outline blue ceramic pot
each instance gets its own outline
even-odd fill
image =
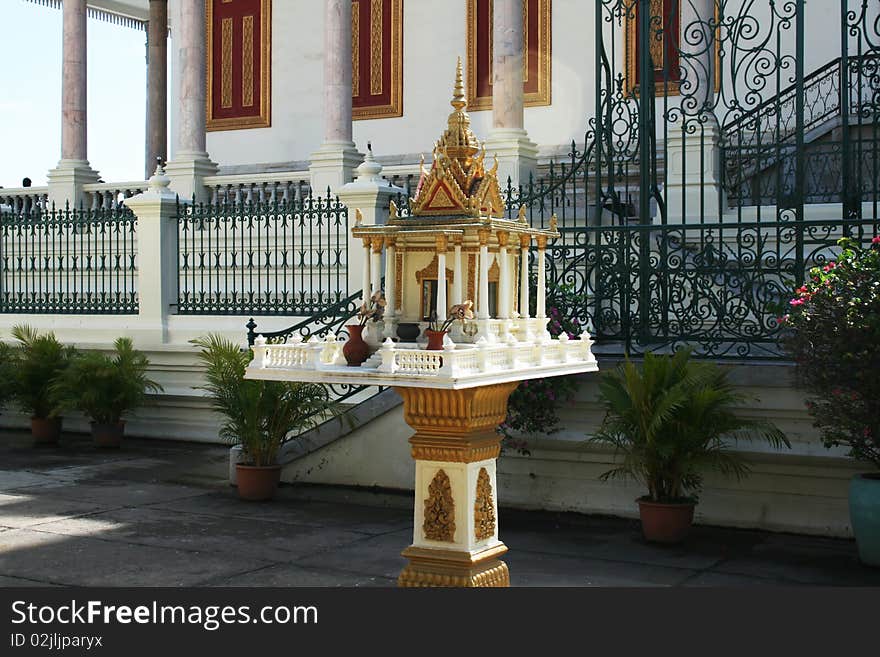
[[[851,523],[856,540],[860,559],[863,563],[874,566],[880,566],[880,474],[864,474],[855,476],[851,481],[849,496],[849,504]]]

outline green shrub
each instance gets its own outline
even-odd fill
[[[775,447],[790,446],[786,436],[770,423],[745,419],[735,414],[735,409],[748,401],[747,397],[734,391],[725,372],[714,363],[691,361],[689,350],[680,350],[673,357],[646,353],[641,369],[629,360],[616,370],[602,375],[598,388],[606,413],[601,429],[589,440],[613,447],[623,463],[602,475],[602,479],[631,478],[647,487],[649,500],[666,503],[695,499],[702,488],[704,471],[711,470],[740,479],[750,471],[741,456],[728,450],[729,442],[741,439],[762,439]]]
[[[0,411],[9,402],[13,395],[15,387],[15,352],[9,345],[4,342],[0,342]]]
[[[75,409],[85,414],[98,424],[118,424],[124,413],[143,405],[148,392],[158,392],[162,390],[161,386],[147,377],[149,362],[144,354],[134,349],[130,338],[120,337],[114,343],[115,352],[112,356],[97,352],[87,352],[73,358],[69,365],[58,377],[51,387],[51,393],[59,410]]]
[[[56,405],[50,393],[50,387],[56,379],[67,367],[77,352],[73,346],[66,346],[59,342],[52,332],[41,335],[31,327],[24,325],[17,325],[11,331],[18,344],[15,350],[15,365],[13,399],[23,411],[36,418],[47,418],[56,415]]]
[[[782,318],[782,324],[790,330],[784,345],[797,363],[799,379],[812,395],[808,408],[826,446],[846,446],[851,456],[880,468],[880,336],[880,237],[875,237],[870,247],[864,249],[848,238],[840,241],[843,251],[836,260],[812,269],[807,283],[795,291],[788,314]]]
[[[258,467],[276,464],[278,450],[290,435],[315,426],[329,413],[336,413],[336,408],[330,400],[327,388],[321,384],[244,379],[245,371],[252,358],[252,352],[240,349],[235,343],[213,334],[191,342],[201,349],[199,357],[205,368],[205,385],[200,388],[207,391],[214,409],[225,418],[220,430],[221,437],[232,443],[241,445],[246,461]]]

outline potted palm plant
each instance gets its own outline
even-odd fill
[[[213,408],[225,418],[220,429],[221,437],[242,447],[243,461],[236,465],[238,493],[242,499],[258,501],[272,499],[280,479],[281,466],[277,462],[278,452],[283,443],[293,434],[314,426],[329,413],[336,412],[326,387],[319,384],[244,379],[245,370],[252,358],[251,352],[216,334],[212,334],[191,342],[200,348],[199,359],[205,367],[205,385],[200,387],[207,392]]]
[[[784,434],[771,423],[747,419],[735,414],[735,409],[749,399],[736,391],[728,381],[726,372],[713,363],[691,361],[689,350],[680,350],[673,356],[646,354],[641,369],[629,360],[617,370],[604,375],[599,383],[600,397],[607,412],[600,428],[590,441],[611,446],[621,459],[620,464],[602,475],[602,479],[631,478],[647,486],[648,494],[637,499],[644,537],[651,542],[676,543],[685,539],[692,524],[694,508],[703,483],[703,472],[712,470],[740,479],[748,474],[749,468],[740,455],[728,450],[730,442],[742,439],[762,439],[775,447],[790,446]]]
[[[162,391],[162,386],[147,377],[149,361],[144,354],[134,349],[130,338],[120,337],[115,341],[113,355],[96,352],[89,352],[78,355],[58,377],[51,387],[51,393],[59,409],[71,409],[81,411],[90,418],[92,435],[96,445],[100,447],[119,447],[124,434],[125,422],[122,418],[124,414],[143,404],[148,393]]]
[[[13,398],[22,411],[31,414],[31,431],[34,443],[38,445],[57,444],[60,436],[62,420],[50,393],[50,387],[55,379],[66,369],[76,353],[75,347],[64,345],[58,341],[53,333],[40,334],[30,326],[18,325],[12,328],[12,335],[18,343],[14,355],[15,362]]]
[[[0,409],[2,409],[11,398],[14,391],[14,378],[15,374],[14,353],[11,347],[6,342],[0,342]]]

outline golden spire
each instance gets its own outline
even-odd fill
[[[497,161],[489,171],[485,170],[484,161],[485,155],[478,140],[471,129],[464,84],[461,57],[457,62],[455,82],[451,102],[453,110],[448,118],[447,127],[433,149],[433,161],[430,171],[425,173],[422,164],[419,184],[410,205],[411,214],[415,217],[431,215],[442,216],[500,217],[505,209],[497,179]]]
[[[466,110],[467,104],[465,93],[461,57],[457,61],[456,77],[451,104],[453,111],[449,116],[447,129],[438,143],[439,150],[447,155],[451,159],[459,159],[464,169],[469,168],[471,159],[480,149],[480,144],[470,128],[470,118]]]

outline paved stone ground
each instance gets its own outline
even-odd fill
[[[284,486],[274,503],[242,503],[224,480],[227,450],[223,447],[128,439],[120,451],[97,451],[85,437],[65,436],[63,447],[34,449],[24,433],[0,432],[0,586],[38,585],[195,586],[392,586],[404,562],[398,553],[411,542],[411,495],[310,486]],[[640,538],[637,522],[572,514],[501,511],[501,527],[514,586],[736,586],[785,584],[880,585],[880,570],[860,566],[852,541],[701,527],[682,548],[653,547]]]

